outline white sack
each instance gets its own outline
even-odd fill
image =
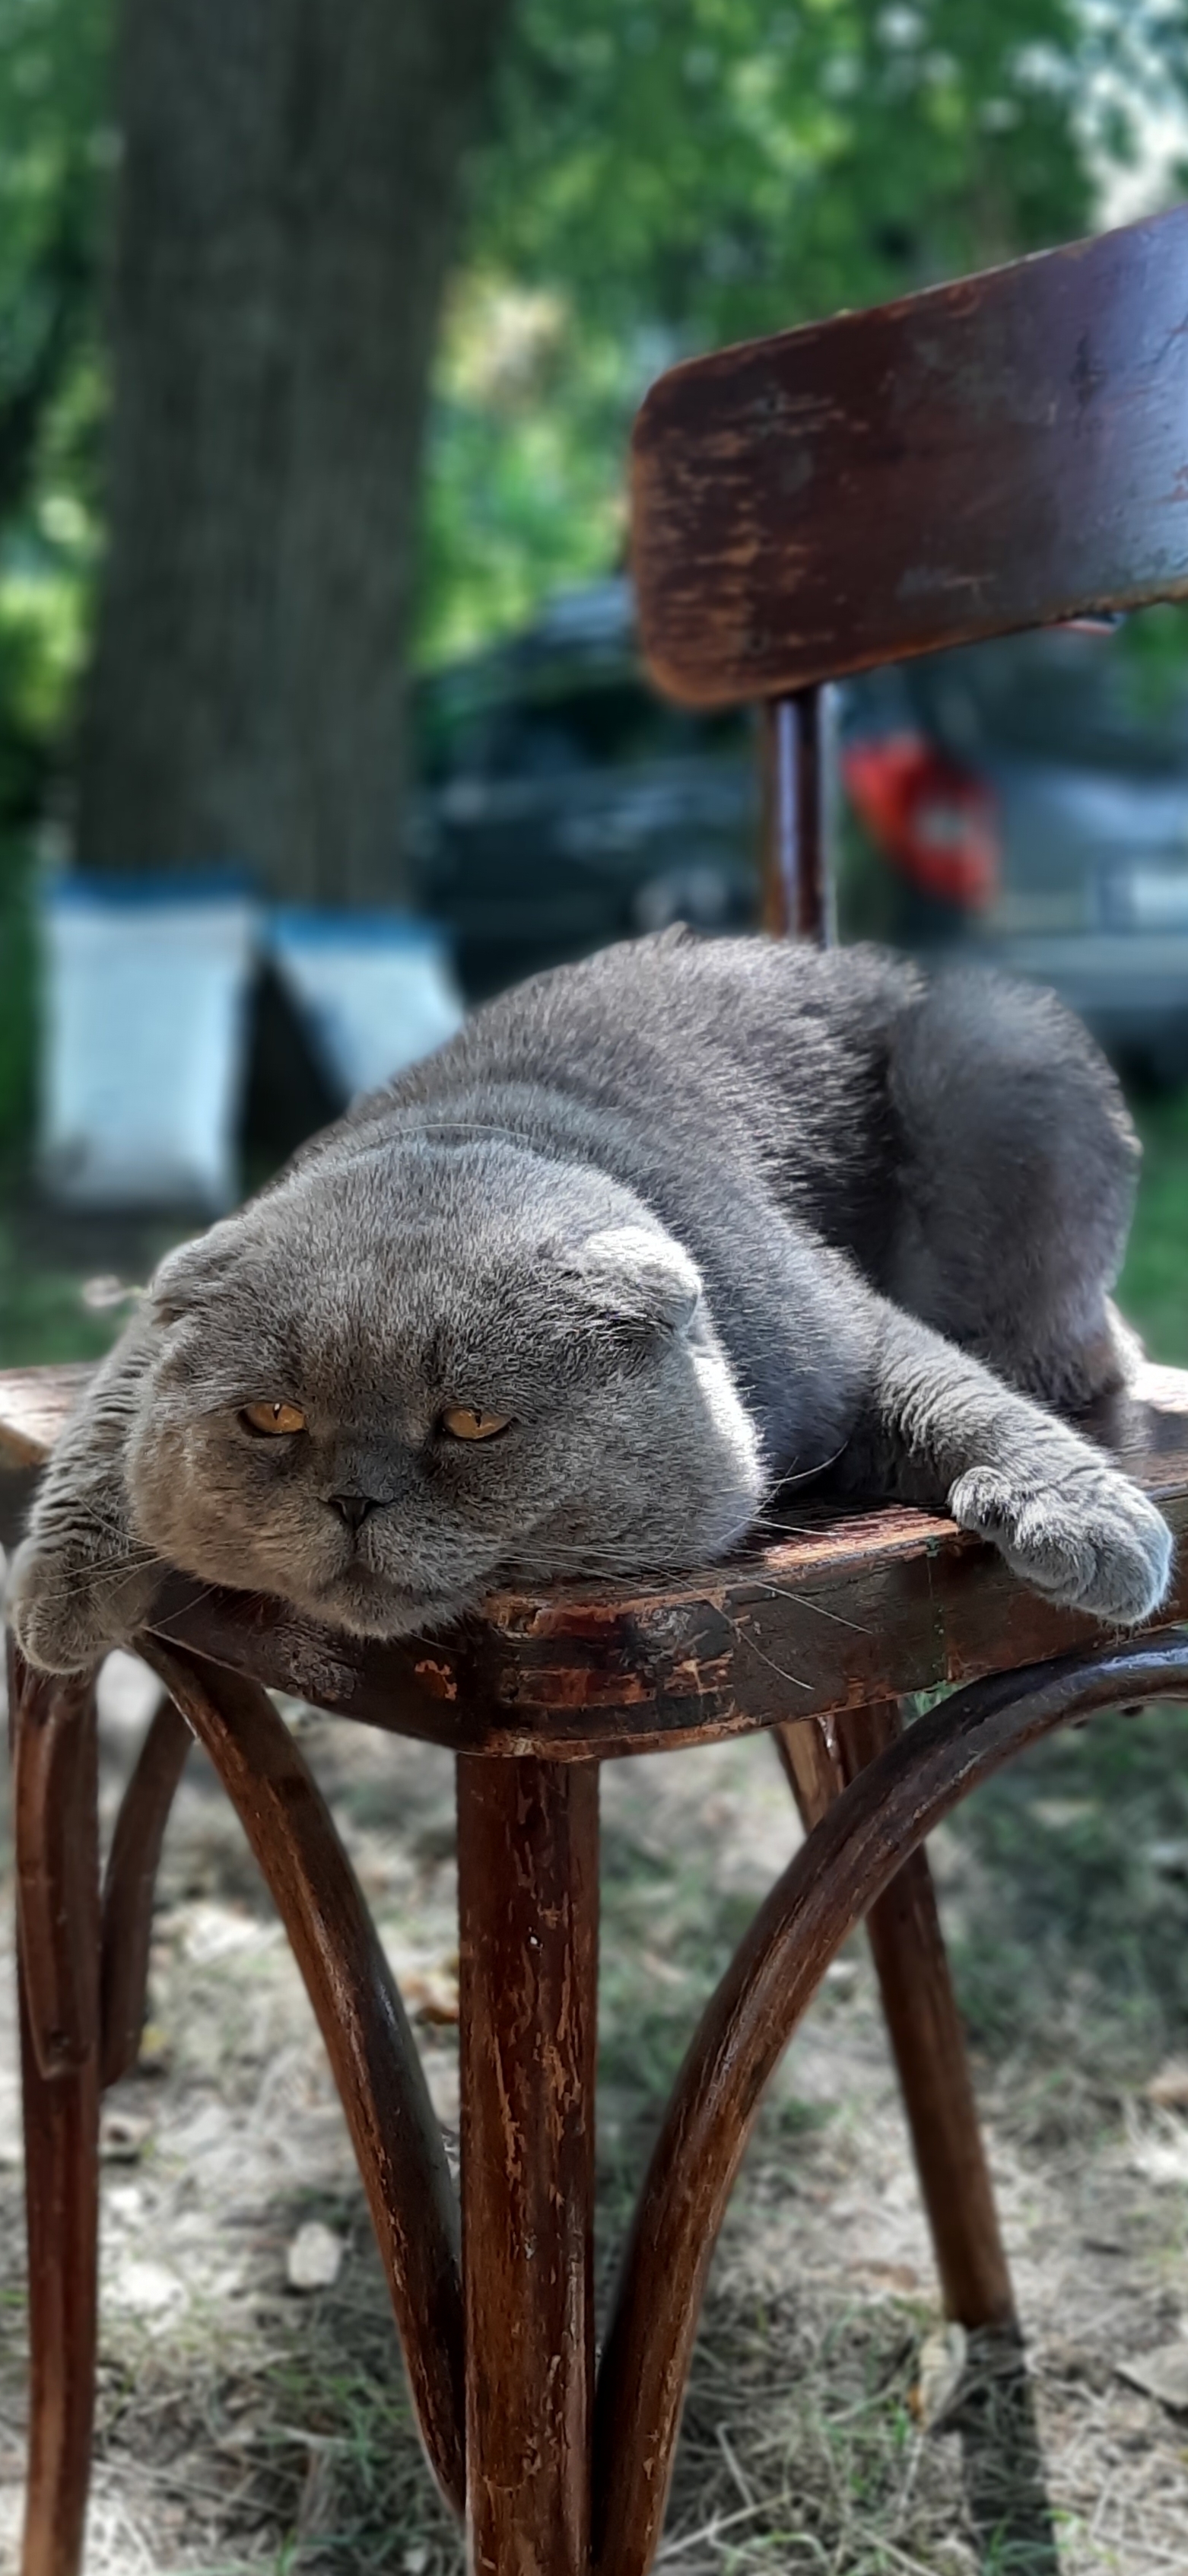
[[[320,1051],[328,1073],[351,1096],[375,1088],[446,1041],[461,1025],[464,1009],[450,970],[448,945],[431,922],[380,913],[326,913],[282,906],[268,916],[267,937],[273,960]]]
[[[40,1162],[45,1185],[58,1200],[78,1208],[195,1204],[214,1214],[233,1205],[239,1193],[236,1132],[243,1085],[248,1006],[258,941],[258,910],[247,897],[159,880],[121,885],[69,876],[52,883],[42,900],[46,1001],[40,1115]]]

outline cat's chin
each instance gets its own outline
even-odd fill
[[[476,1605],[484,1588],[476,1584],[449,1596],[421,1594],[391,1583],[365,1569],[358,1569],[348,1578],[338,1578],[305,1607],[325,1626],[337,1628],[353,1635],[377,1641],[392,1641],[444,1628]]]

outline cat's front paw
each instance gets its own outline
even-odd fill
[[[963,1474],[949,1496],[949,1508],[958,1524],[992,1542],[1021,1579],[1051,1599],[1122,1627],[1140,1624],[1158,1609],[1168,1590],[1174,1552],[1171,1532],[1157,1509],[1131,1480],[1107,1465],[1080,1459],[1061,1474],[978,1468]]]
[[[98,1563],[92,1551],[41,1538],[34,1532],[19,1547],[9,1573],[4,1606],[18,1646],[30,1665],[54,1675],[88,1671],[114,1647],[126,1642],[146,1616],[162,1569],[142,1551],[130,1558]]]

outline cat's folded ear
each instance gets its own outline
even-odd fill
[[[698,1309],[703,1283],[695,1262],[673,1238],[658,1230],[626,1224],[605,1228],[586,1239],[570,1262],[583,1305],[602,1333],[638,1345],[686,1331]]]
[[[225,1281],[242,1235],[239,1220],[232,1218],[215,1225],[204,1235],[175,1247],[160,1264],[149,1284],[148,1300],[158,1320],[168,1325],[208,1301]]]

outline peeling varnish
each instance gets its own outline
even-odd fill
[[[459,1694],[457,1676],[453,1667],[446,1663],[427,1658],[416,1662],[414,1666],[415,1676],[428,1695],[440,1701],[456,1702]]]

